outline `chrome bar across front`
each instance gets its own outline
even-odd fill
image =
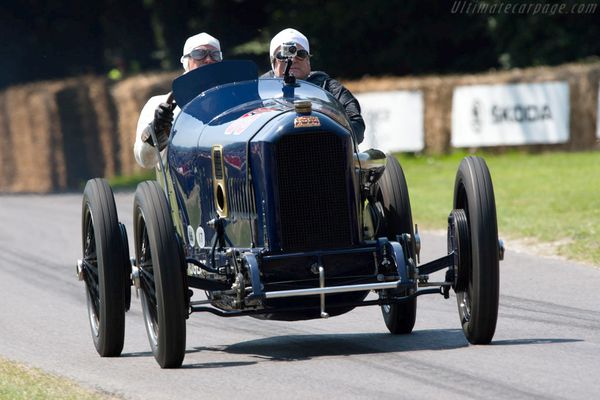
[[[329,287],[315,288],[291,290],[287,290],[267,292],[263,293],[266,299],[283,298],[287,297],[304,296],[326,294],[341,293],[359,291],[386,289],[395,289],[401,284],[401,280],[396,281],[367,284],[352,285],[348,285]]]

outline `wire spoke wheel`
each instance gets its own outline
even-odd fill
[[[87,182],[84,192],[82,207],[82,224],[83,276],[86,288],[87,306],[92,337],[97,351],[102,357],[119,356],[123,348],[125,323],[126,295],[124,288],[128,265],[124,262],[123,255],[126,250],[123,247],[122,236],[112,191],[104,179],[94,179]]]
[[[142,238],[140,252],[140,261],[139,265],[140,271],[141,298],[144,315],[149,317],[145,318],[146,328],[149,335],[149,339],[156,347],[158,334],[158,316],[156,298],[155,280],[151,254],[148,241],[147,229],[143,225],[142,232]]]
[[[99,307],[100,295],[97,260],[95,242],[95,237],[91,215],[88,208],[88,214],[83,217],[86,222],[85,236],[83,243],[84,247],[83,251],[84,255],[83,262],[83,266],[85,271],[84,276],[84,281],[86,285],[86,295],[88,312],[92,334],[96,338],[99,334],[98,330],[99,324]]]

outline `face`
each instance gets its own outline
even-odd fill
[[[292,65],[290,71],[296,78],[301,79],[306,79],[311,71],[310,60],[310,56],[308,56],[303,60],[294,56]],[[275,77],[283,77],[285,70],[287,64],[285,60],[281,61],[276,58],[273,62],[273,69]],[[297,50],[304,50],[303,46],[297,44]],[[280,47],[278,47],[275,52],[275,54],[280,51]]]
[[[220,61],[215,60],[208,54],[204,59],[200,60],[195,59],[190,56],[187,57],[188,67],[190,71],[197,68],[201,67],[205,65],[212,64]],[[209,45],[202,45],[193,49],[201,49],[210,51],[214,51],[219,50],[213,46]]]

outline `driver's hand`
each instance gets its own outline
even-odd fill
[[[170,131],[172,125],[173,119],[173,105],[165,102],[160,104],[159,104],[155,111],[153,124],[156,134],[159,131],[166,130]]]
[[[172,125],[173,119],[173,114],[174,104],[170,104],[166,102],[159,104],[155,111],[154,118],[152,126],[157,137],[159,150],[163,150],[166,146]]]

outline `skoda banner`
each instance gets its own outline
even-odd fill
[[[502,85],[479,85],[458,87],[454,90],[452,108],[452,135],[451,144],[455,147],[565,143],[569,138],[569,88],[567,82],[548,82],[544,83]]]
[[[359,149],[364,150],[372,148],[378,149],[387,153],[400,151],[411,152],[421,151],[424,147],[424,111],[422,91],[394,91],[392,92],[381,92],[361,93],[356,95],[361,106],[362,114],[366,125],[365,138]]]

